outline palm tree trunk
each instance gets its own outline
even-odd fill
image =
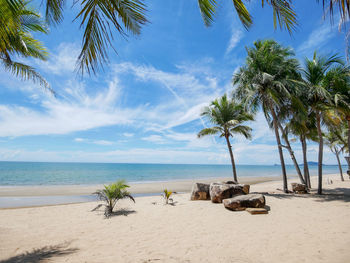
[[[230,143],[229,136],[225,136],[228,148],[230,155],[232,167],[234,179],[235,182],[238,182],[236,170],[234,158],[232,150],[232,147]]]
[[[300,168],[297,161],[291,146],[289,142],[288,136],[287,135],[280,123],[278,123],[280,129],[282,133],[283,139],[287,145],[286,149],[287,148],[289,152],[294,165],[301,183],[304,184],[306,184],[301,172]]]
[[[308,188],[311,188],[311,184],[309,170],[307,160],[307,145],[305,137],[301,135],[300,138],[301,143],[302,145],[303,157],[304,171],[304,175],[306,183]]]
[[[273,107],[271,107],[271,111],[273,119],[273,123],[275,134],[276,139],[278,146],[280,160],[281,164],[283,181],[283,191],[286,193],[288,193],[287,177],[286,172],[285,164],[284,160],[282,147],[279,134],[277,121],[277,117]]]
[[[321,118],[320,113],[317,109],[316,114],[317,128],[319,140],[319,144],[318,163],[318,194],[322,194],[322,172],[323,154],[323,137],[321,127]]]
[[[348,155],[350,158],[350,116],[347,116],[348,128]],[[350,175],[350,171],[349,173],[350,169],[350,167],[348,164],[348,172],[347,170],[349,177]]]
[[[341,179],[341,181],[344,181],[343,173],[340,161],[339,155],[339,151],[336,149],[334,149],[334,152],[336,156],[337,160],[340,173]]]

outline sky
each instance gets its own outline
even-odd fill
[[[254,23],[249,32],[241,25],[233,8],[232,1],[221,1],[213,25],[208,28],[204,26],[196,0],[147,0],[149,24],[143,27],[141,35],[124,38],[115,33],[114,46],[119,54],[109,51],[110,62],[95,75],[76,75],[75,64],[81,46],[82,32],[79,28],[79,21],[72,22],[80,7],[67,5],[64,12],[65,18],[61,25],[50,28],[50,35],[34,35],[44,43],[51,53],[47,62],[32,60],[25,61],[35,67],[48,81],[57,94],[56,98],[36,84],[20,81],[0,68],[0,161],[104,162],[123,163],[183,163],[206,164],[230,164],[226,143],[219,137],[197,138],[197,134],[202,128],[211,126],[206,119],[200,117],[200,111],[214,99],[226,93],[231,94],[234,89],[231,83],[232,76],[245,61],[246,49],[259,39],[274,39],[283,45],[292,47],[301,63],[315,51],[324,55],[337,53],[345,56],[344,34],[339,32],[336,23],[332,25],[327,17],[324,21],[322,6],[314,1],[293,1],[298,15],[299,26],[293,34],[273,28],[272,11],[269,7],[261,8],[261,1],[250,1],[248,7],[253,17]],[[251,141],[238,136],[231,139],[237,164],[271,164],[280,163],[275,138],[262,114],[258,113],[254,122],[248,123],[253,129]],[[317,161],[317,145],[310,142],[308,150],[308,161]],[[336,164],[335,156],[325,147],[324,163]],[[301,163],[301,146],[297,143],[292,143],[297,157]],[[285,152],[286,163],[292,163],[287,152]]]

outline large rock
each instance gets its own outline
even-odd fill
[[[237,195],[244,195],[249,193],[249,185],[237,184],[214,183],[213,183],[210,184],[209,192],[211,200],[214,203],[220,203],[225,199],[233,197]]]
[[[247,208],[264,208],[265,206],[265,197],[261,194],[246,194],[248,195],[243,195],[223,200],[224,207],[230,210],[237,211],[244,210]]]
[[[199,183],[194,183],[192,189],[191,196],[191,200],[210,200],[209,189],[209,184]]]
[[[306,185],[305,184],[295,183],[290,184],[292,185],[292,189],[294,193],[301,194],[306,194],[308,193],[308,189]]]

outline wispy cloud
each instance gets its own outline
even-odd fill
[[[52,53],[48,61],[45,62],[39,61],[37,63],[42,70],[55,74],[60,75],[68,72],[73,73],[74,69],[75,71],[76,60],[78,56],[80,51],[80,46],[76,43],[62,43],[57,47],[56,51],[58,52],[52,52]]]
[[[225,55],[227,55],[236,47],[243,37],[244,35],[243,31],[240,29],[233,29],[232,32],[231,37],[229,41],[228,45],[225,52]]]
[[[130,124],[138,113],[138,108],[131,109],[121,108],[114,106],[119,99],[117,87],[111,82],[109,88],[103,90],[93,95],[87,94],[83,88],[66,89],[66,96],[62,98],[47,97],[41,102],[40,109],[13,105],[0,105],[0,136],[15,136],[36,135],[59,134],[66,134],[71,132],[88,130],[93,128],[119,124]]]
[[[326,22],[325,22],[320,26],[312,31],[308,37],[306,41],[299,45],[297,49],[297,53],[301,53],[303,54],[307,53],[312,52],[316,49],[320,48],[323,46],[337,34],[337,32],[336,27],[332,26],[328,21]]]

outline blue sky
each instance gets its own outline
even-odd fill
[[[30,82],[21,82],[0,69],[0,161],[57,161],[157,163],[193,163],[228,164],[229,158],[225,142],[216,137],[197,139],[195,134],[208,124],[199,117],[201,109],[211,101],[226,92],[231,93],[234,88],[231,84],[232,75],[244,62],[246,54],[245,48],[258,39],[272,38],[285,45],[293,47],[301,62],[316,50],[324,54],[337,53],[344,55],[344,35],[338,32],[336,23],[332,26],[328,19],[322,20],[322,6],[314,1],[294,1],[299,20],[298,30],[291,36],[286,32],[273,29],[272,12],[268,7],[262,9],[259,1],[252,1],[248,6],[254,18],[254,26],[247,32],[238,20],[231,1],[221,1],[215,23],[209,29],[204,26],[195,0],[157,0],[148,2],[148,18],[152,22],[144,27],[140,36],[124,39],[116,35],[114,43],[119,55],[110,51],[110,63],[95,76],[78,77],[74,71],[82,34],[77,23],[71,22],[78,7],[66,8],[64,22],[56,28],[51,28],[48,36],[38,36],[50,50],[50,58],[47,62],[29,61],[49,82],[58,95],[56,98]],[[249,141],[239,137],[232,139],[234,153],[238,164],[275,164],[279,159],[274,137],[262,115],[258,114],[255,122],[250,123],[253,128],[253,139]],[[317,161],[317,145],[309,144],[309,161]],[[325,148],[325,163],[335,163],[335,157]],[[301,162],[300,145],[294,144],[295,152]],[[287,163],[292,163],[285,152]]]

